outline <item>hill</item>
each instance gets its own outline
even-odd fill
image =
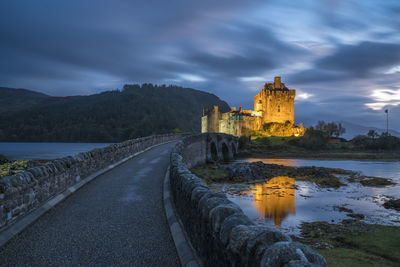
[[[345,121],[339,121],[337,122],[342,124],[342,125],[346,130],[346,132],[341,136],[344,138],[349,140],[353,138],[358,135],[365,135],[367,134],[369,130],[374,130],[378,133],[381,134],[387,131],[385,130],[387,129],[383,129],[375,127],[370,127],[356,124]],[[389,133],[393,136],[395,136],[400,137],[400,133],[394,130],[390,129],[389,128]]]
[[[202,109],[218,105],[221,110],[226,111],[230,110],[228,104],[212,94],[193,89],[174,86],[160,86],[149,84],[140,85],[125,85],[123,90],[108,91],[97,94],[86,96],[52,97],[44,95],[45,99],[23,109],[9,110],[0,113],[0,141],[53,142],[116,142],[137,137],[170,132],[177,127],[184,131],[199,132],[201,127],[200,118],[202,114]],[[33,91],[28,91],[26,95],[32,95]],[[3,101],[3,95],[0,95],[0,101]],[[18,98],[12,100],[18,103]],[[16,92],[15,98],[19,97]],[[21,99],[26,98],[25,94]]]
[[[41,103],[50,98],[50,96],[40,93],[29,90],[23,89],[16,89],[4,87],[0,87],[0,114],[7,112],[13,112],[32,107]]]

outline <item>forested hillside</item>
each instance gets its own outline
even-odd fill
[[[17,89],[2,87],[0,87],[0,114],[7,112],[13,112],[31,107],[39,104],[51,98],[47,95],[40,93],[24,89]]]
[[[140,85],[125,85],[123,90],[108,91],[98,94],[86,96],[56,97],[48,97],[45,101],[39,102],[34,105],[27,105],[26,109],[8,110],[0,113],[0,141],[27,141],[34,142],[38,141],[61,142],[116,142],[137,137],[170,132],[177,128],[184,131],[199,132],[201,127],[201,122],[202,109],[216,105],[223,111],[229,111],[229,105],[212,94],[192,89],[173,86],[158,86],[149,84]],[[0,90],[0,101],[2,101],[3,95]]]

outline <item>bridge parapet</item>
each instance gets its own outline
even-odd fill
[[[3,177],[0,181],[0,230],[5,228],[39,207],[40,207],[50,199],[57,196],[68,188],[80,182],[89,176],[117,163],[125,158],[152,146],[181,138],[183,134],[167,134],[165,135],[157,135],[129,140],[124,142],[110,145],[106,147],[92,150],[88,152],[83,152],[76,155],[50,161],[41,166],[31,168],[26,171],[9,176]]]
[[[186,148],[184,152],[185,163],[189,167],[208,162],[211,163],[231,160],[238,152],[238,138],[234,136],[226,134],[218,133],[204,133],[206,134],[192,135],[185,138],[185,142]]]
[[[289,236],[280,232],[273,228],[258,226],[245,215],[239,206],[228,200],[224,194],[214,192],[199,178],[190,172],[190,168],[206,162],[213,162],[230,158],[237,150],[237,138],[226,134],[206,133],[201,135],[189,136],[178,142],[171,154],[170,179],[171,189],[176,209],[188,236],[202,261],[205,266],[326,266],[326,260],[320,255],[301,243],[293,242]]]

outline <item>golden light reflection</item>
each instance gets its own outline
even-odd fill
[[[268,159],[260,158],[250,158],[249,157],[248,162],[256,162],[260,161],[266,164],[276,164],[280,165],[296,167],[297,165],[295,161],[291,159],[274,159],[266,158]]]
[[[275,177],[263,184],[254,185],[252,192],[254,196],[254,204],[259,214],[265,218],[268,218],[274,221],[275,226],[280,226],[283,220],[290,214],[296,214],[295,201],[295,183],[294,179],[286,176],[278,176],[280,177]]]

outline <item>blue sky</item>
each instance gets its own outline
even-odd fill
[[[231,105],[252,108],[253,96],[262,88],[264,83],[279,75],[289,88],[297,89],[296,106],[296,121],[310,124],[318,120],[343,120],[370,126],[385,128],[385,107],[390,109],[391,127],[400,131],[400,1],[384,0],[342,1],[324,0],[302,1],[282,0],[270,1],[218,0],[186,1],[70,0],[10,1],[2,0],[0,6],[0,86],[32,89],[52,95],[65,95],[88,94],[122,87],[126,83],[136,83],[175,84],[211,92],[225,100]]]

